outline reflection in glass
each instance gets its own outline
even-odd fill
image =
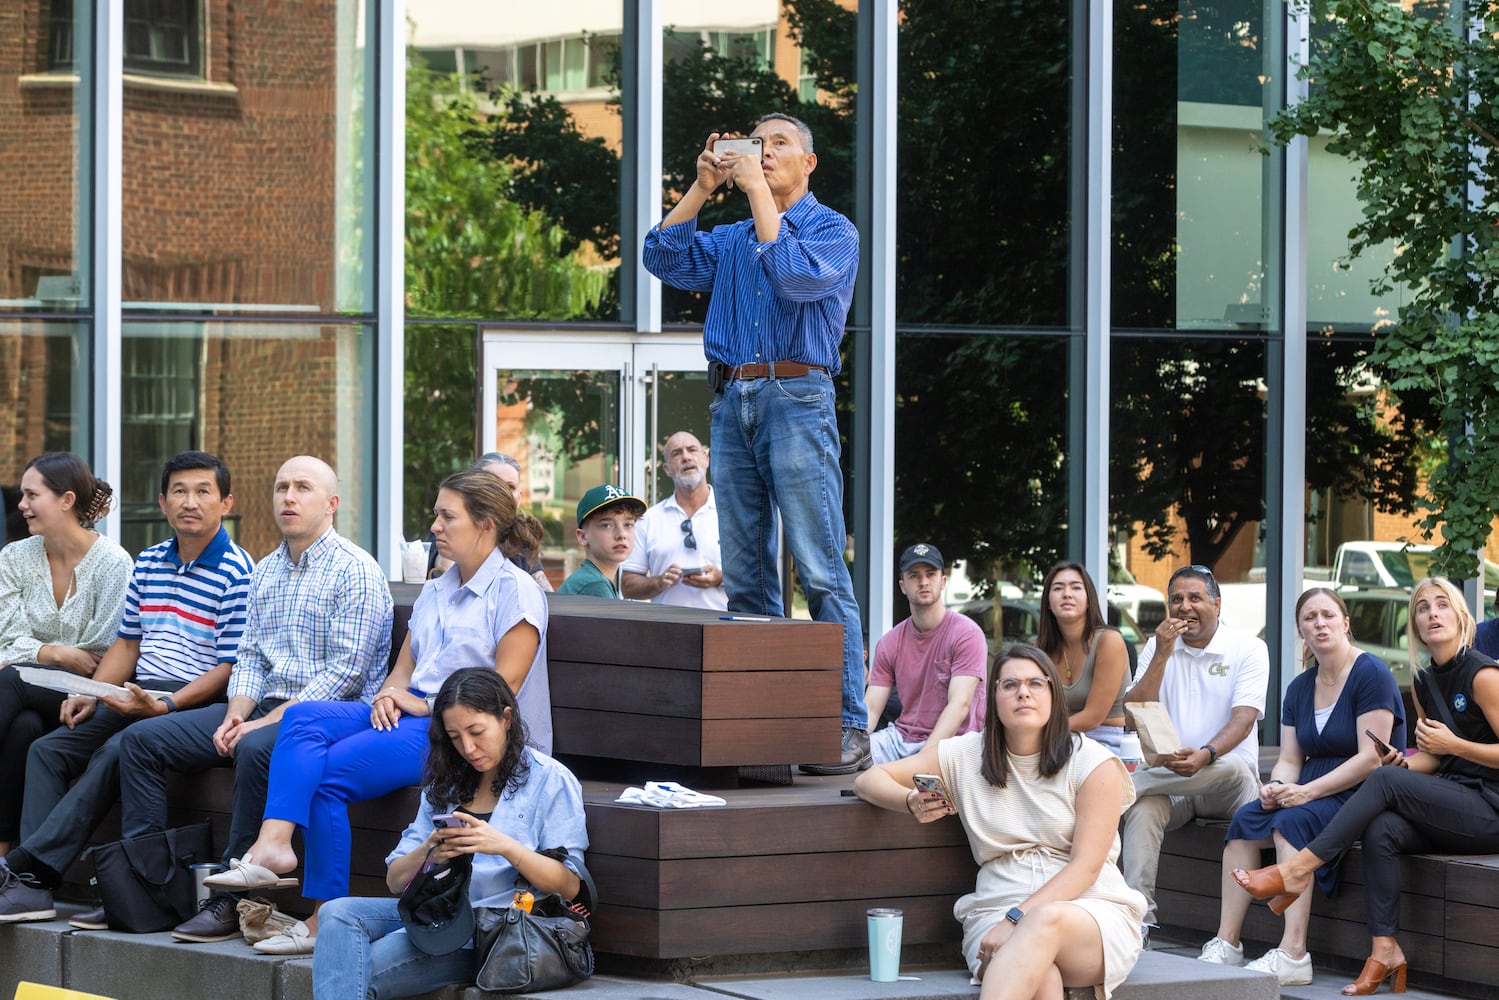
[[[126,322],[123,331],[121,482],[115,485],[121,501],[122,543],[132,554],[166,536],[168,529],[157,507],[161,463],[179,451],[195,447],[219,455],[230,467],[235,498],[233,531],[240,543],[258,560],[281,540],[272,505],[274,476],[281,463],[295,454],[309,454],[327,461],[339,475],[341,502],[334,521],[338,531],[370,550],[373,542],[373,413],[370,393],[364,390],[373,371],[373,335],[367,326],[330,324],[166,323]]]
[[[479,378],[475,343],[476,331],[472,325],[443,325],[411,323],[405,327],[405,432],[403,436],[403,537],[413,540],[425,538],[432,520],[437,486],[445,477],[471,464],[480,452],[476,435]]]
[[[1249,580],[1252,568],[1264,565],[1260,538],[1265,509],[1266,350],[1262,340],[1114,338],[1111,349],[1110,514],[1124,549],[1121,561],[1140,584],[1164,592],[1171,572],[1188,564],[1206,564],[1224,584]],[[1263,592],[1257,598],[1261,618],[1265,612]]]
[[[1053,561],[1065,554],[1068,518],[1067,387],[1068,337],[927,334],[900,332],[896,341],[895,549],[923,540],[931,542],[950,560],[964,559],[969,581],[1037,582]]]
[[[619,318],[621,117],[618,73],[623,6],[562,1],[538,7],[519,18],[505,5],[479,0],[410,0],[408,10],[406,283],[409,316],[564,320]]]
[[[6,97],[0,101],[0,214],[0,310],[71,312],[88,309],[92,198],[86,167],[90,157],[92,127],[89,112],[93,69],[84,59],[75,70],[74,51],[90,51],[93,4],[32,0],[6,22],[17,34],[0,45],[0,78],[6,81]]]
[[[619,370],[532,371],[503,369],[497,373],[496,449],[519,460],[522,468],[520,504],[540,519],[544,527],[543,556],[550,574],[560,562],[565,566],[560,581],[576,567],[581,556],[575,541],[576,504],[593,485],[620,482],[620,450],[621,376]]]
[[[1394,254],[1393,242],[1368,249],[1359,258],[1350,260],[1348,233],[1362,218],[1362,207],[1357,197],[1356,176],[1360,166],[1327,151],[1328,136],[1315,136],[1309,140],[1307,191],[1307,329],[1362,333],[1382,330],[1393,324],[1400,308],[1408,299],[1408,290],[1401,285],[1379,296],[1372,291],[1372,283],[1380,278]]]
[[[1070,4],[969,4],[960,18],[946,4],[903,4],[900,28],[897,262],[896,318],[903,323],[1063,327],[1080,323],[1083,317],[1069,315],[1073,168],[1072,125],[1073,27]]]
[[[1263,32],[1281,16],[1282,6],[1273,4],[1274,17],[1265,18],[1265,0],[1149,0],[1115,5],[1114,135],[1114,237],[1112,307],[1115,327],[1152,329],[1257,330],[1273,328],[1274,296],[1265,281],[1278,265],[1267,245],[1264,211],[1279,212],[1278,198],[1263,199],[1273,163],[1259,151],[1265,100],[1275,102],[1280,72]]]
[[[375,14],[366,0],[313,0],[307,3],[230,7],[224,16],[202,17],[199,3],[126,3],[125,147],[123,181],[123,299],[133,308],[366,313],[372,310],[373,72]]]
[[[67,450],[89,455],[89,403],[91,393],[87,378],[88,367],[82,363],[90,348],[89,326],[81,323],[50,322],[0,318],[0,412],[8,415],[0,441],[0,488],[5,496],[0,508],[4,521],[0,542],[25,536],[28,532],[15,510],[21,473],[30,458],[49,450]]]

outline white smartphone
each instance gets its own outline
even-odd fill
[[[714,154],[720,156],[726,153],[731,152],[747,156],[753,156],[758,159],[762,158],[763,149],[762,147],[763,141],[761,137],[751,137],[747,138],[726,138],[715,140],[713,147]]]
[[[919,773],[912,776],[914,786],[923,793],[936,793],[941,796],[942,801],[949,809],[953,808],[951,798],[940,775]]]

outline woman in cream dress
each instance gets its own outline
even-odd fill
[[[930,745],[913,757],[871,769],[856,779],[855,792],[880,808],[909,812],[920,822],[931,822],[955,812],[962,821],[980,871],[975,891],[960,898],[953,911],[964,927],[963,953],[976,982],[982,983],[981,1000],[1061,998],[1064,988],[1093,986],[1098,1000],[1109,997],[1133,967],[1142,947],[1140,929],[1146,899],[1125,884],[1116,863],[1120,848],[1117,830],[1120,816],[1135,798],[1130,779],[1119,759],[1092,739],[1071,733],[1057,668],[1034,646],[1016,645],[999,652],[989,675],[986,729]],[[916,774],[939,774],[952,800],[913,787]],[[992,962],[1000,975],[984,975]]]

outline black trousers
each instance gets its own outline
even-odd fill
[[[32,742],[59,726],[59,713],[65,694],[28,684],[21,680],[18,672],[12,669],[0,669],[0,840],[15,841],[19,839],[27,754]]]
[[[1447,779],[1386,765],[1375,770],[1306,849],[1326,863],[1335,860],[1356,841],[1362,842],[1367,924],[1371,936],[1394,936],[1398,929],[1401,854],[1418,853],[1487,854],[1499,852],[1499,815],[1478,790]]]

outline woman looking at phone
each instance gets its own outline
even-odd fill
[[[1318,835],[1393,746],[1405,750],[1404,706],[1389,666],[1381,659],[1353,645],[1346,603],[1335,591],[1320,587],[1305,591],[1296,604],[1294,620],[1313,664],[1290,683],[1283,702],[1280,754],[1267,783],[1261,787],[1258,800],[1241,807],[1231,821],[1222,863],[1223,884],[1218,933],[1201,948],[1200,961],[1238,966],[1244,962],[1240,934],[1250,901],[1233,880],[1235,870],[1257,865],[1262,847],[1274,846],[1278,859],[1287,859]],[[1311,897],[1307,892],[1283,910],[1284,926],[1280,944],[1249,964],[1248,968],[1277,975],[1282,985],[1311,984],[1314,970],[1306,946]],[[1339,871],[1334,863],[1319,870],[1316,882],[1328,897],[1337,892]]]
[[[1058,672],[1049,657],[1037,647],[1016,644],[998,653],[988,682],[986,728],[926,746],[915,756],[872,768],[855,779],[855,793],[883,809],[909,812],[920,822],[932,822],[956,811],[980,868],[976,889],[958,900],[953,912],[963,925],[963,953],[984,1000],[1060,996],[1064,987],[1100,986],[1105,998],[1123,981],[1138,959],[1146,898],[1126,885],[1116,863],[1120,848],[1117,830],[1121,814],[1135,796],[1125,766],[1103,746],[1070,730]],[[950,805],[939,792],[917,791],[913,778],[917,774],[938,773],[952,797]],[[986,976],[992,962],[1003,974]]]
[[[1301,850],[1265,869],[1233,871],[1234,880],[1253,897],[1277,899],[1280,907],[1309,890],[1319,870],[1337,861],[1355,841],[1361,841],[1367,925],[1371,936],[1371,952],[1358,978],[1343,988],[1344,995],[1370,995],[1387,979],[1396,993],[1405,991],[1407,960],[1398,940],[1401,853],[1491,854],[1499,850],[1499,664],[1470,647],[1476,626],[1459,590],[1443,578],[1430,577],[1417,583],[1409,599],[1408,642],[1413,655],[1423,646],[1430,654],[1430,665],[1417,673],[1411,689],[1418,718],[1414,733],[1419,752],[1408,757],[1393,749],[1318,835]]]
[[[1077,562],[1059,562],[1051,568],[1042,583],[1042,601],[1037,644],[1062,671],[1064,700],[1072,732],[1083,732],[1118,753],[1125,722],[1123,699],[1131,681],[1128,654],[1122,634],[1107,623],[1094,586],[1085,568]]]
[[[528,574],[505,557],[504,545],[516,535],[540,532],[539,524],[517,509],[512,493],[499,478],[478,468],[449,475],[438,490],[432,527],[439,550],[454,562],[440,577],[425,584],[413,608],[408,633],[387,682],[369,706],[353,701],[293,703],[286,711],[270,765],[264,821],[254,844],[225,872],[207,880],[214,888],[242,891],[288,884],[281,876],[298,866],[291,840],[295,828],[303,827],[306,852],[304,896],[315,901],[348,895],[351,834],[347,804],[371,799],[419,781],[428,726],[428,700],[458,668],[486,666],[507,681],[528,717],[540,720],[530,732],[534,744],[545,753],[551,747],[550,700],[544,641],[548,616],[545,596]],[[257,951],[274,954],[310,954],[317,932],[317,912],[304,923],[255,945]]]
[[[422,777],[423,793],[420,809],[387,859],[387,886],[396,895],[428,864],[436,865],[462,854],[474,855],[468,898],[472,906],[510,906],[519,877],[526,879],[538,895],[554,892],[571,901],[579,894],[578,866],[588,845],[580,783],[564,766],[530,746],[517,701],[502,677],[488,669],[463,669],[449,676],[437,694],[428,733],[429,749]],[[325,903],[313,964],[314,1000],[418,996],[447,984],[473,982],[477,956],[468,946],[445,955],[428,955],[412,945],[399,917],[396,898],[345,897]],[[434,827],[433,816],[451,813],[447,828]]]

